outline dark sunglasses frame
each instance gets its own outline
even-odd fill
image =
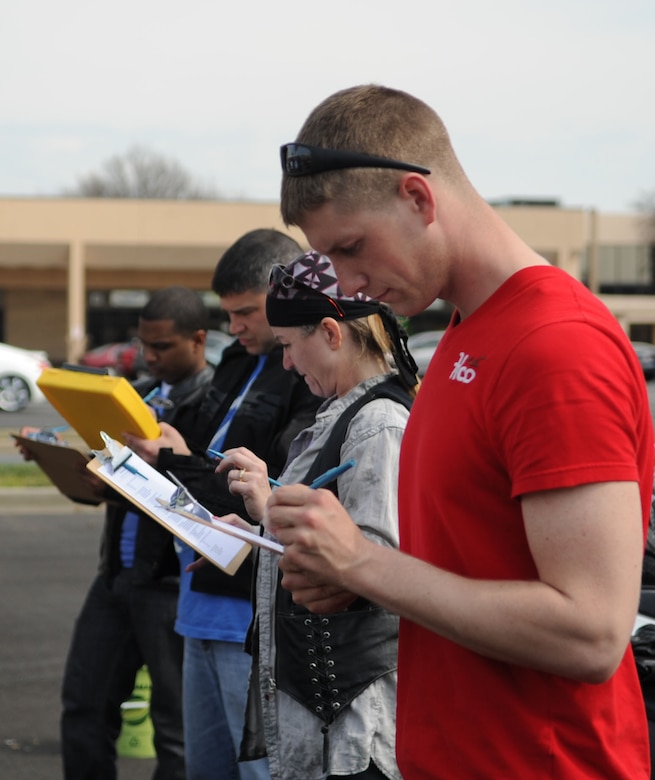
[[[431,173],[430,169],[419,165],[394,160],[389,158],[344,150],[336,150],[296,143],[288,143],[280,147],[281,161],[283,172],[290,176],[298,176],[313,175],[321,172],[351,168],[384,168],[408,171],[427,175]]]
[[[307,295],[317,297],[328,302],[335,308],[339,319],[345,319],[345,313],[338,303],[333,298],[298,281],[297,279],[287,272],[285,266],[278,264],[272,266],[269,277],[269,290],[274,292],[276,288],[292,289],[296,289]]]

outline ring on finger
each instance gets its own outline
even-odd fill
[[[246,474],[246,469],[245,467],[240,469],[238,477],[238,481],[242,482],[245,480],[243,479],[245,472]]]

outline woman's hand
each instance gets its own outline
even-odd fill
[[[231,513],[227,515],[219,517],[220,520],[225,523],[242,529],[243,530],[252,531],[253,527],[251,524],[234,513]],[[185,567],[185,572],[191,573],[205,566],[211,562],[204,557],[200,557]]]
[[[216,473],[226,473],[230,492],[243,498],[245,507],[250,517],[257,521],[262,520],[266,503],[271,494],[271,490],[266,463],[245,447],[240,447],[228,450],[216,469]]]

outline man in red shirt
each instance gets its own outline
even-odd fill
[[[300,225],[313,249],[330,256],[345,294],[364,293],[389,303],[399,315],[416,315],[439,297],[452,303],[456,310],[426,375],[411,414],[401,453],[399,489],[401,552],[368,543],[330,493],[292,485],[275,490],[269,503],[267,526],[287,546],[281,561],[284,583],[298,602],[325,613],[340,589],[355,592],[401,615],[397,753],[405,780],[436,778],[649,778],[648,737],[643,703],[629,642],[639,597],[641,565],[653,476],[653,431],[644,379],[632,347],[613,316],[583,285],[539,256],[518,237],[473,188],[455,156],[445,126],[431,108],[408,94],[378,86],[361,86],[335,93],[311,112],[294,143],[283,146],[282,212],[286,223]]]

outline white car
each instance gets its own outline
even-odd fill
[[[36,383],[43,369],[51,366],[50,362],[46,353],[42,351],[28,350],[0,343],[0,412],[16,412],[26,407],[29,402],[44,402],[45,398]]]
[[[415,361],[417,363],[419,376],[423,376],[445,330],[436,330],[434,331],[424,331],[409,336],[407,346]]]
[[[207,332],[205,347],[205,354],[208,362],[215,366],[219,363],[223,352],[227,346],[231,345],[235,341],[234,337],[222,331],[209,329]]]

